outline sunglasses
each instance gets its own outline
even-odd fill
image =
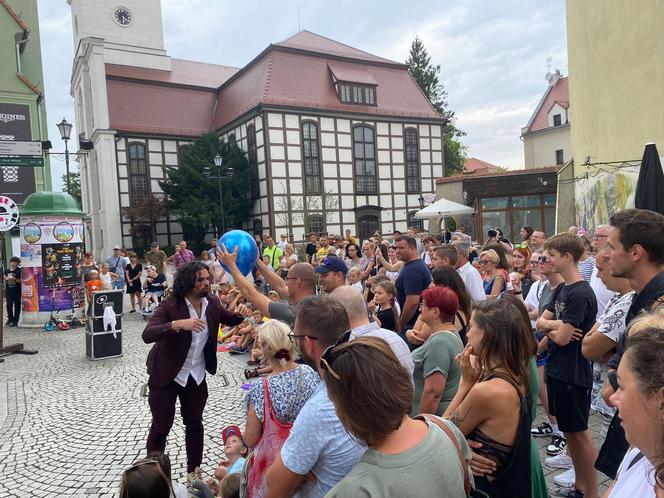
[[[330,364],[333,361],[331,357],[335,348],[340,345],[349,341],[352,330],[348,330],[341,335],[338,339],[335,344],[325,349],[320,361],[320,369],[328,371],[336,380],[341,380],[340,375],[335,372],[332,368]]]
[[[488,264],[489,263],[493,263],[493,261],[485,260],[481,260],[483,259],[479,260],[479,264],[482,265]]]
[[[514,248],[529,248],[528,244],[526,242],[522,242],[522,243],[517,244],[512,247]]]
[[[540,264],[545,264],[549,262],[551,261],[548,258],[544,257],[540,257],[537,259],[537,263]]]

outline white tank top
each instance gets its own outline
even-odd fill
[[[100,273],[99,276],[100,281],[101,279],[102,285],[102,289],[104,290],[108,290],[112,289],[112,282],[111,275],[110,273],[104,274]]]
[[[626,454],[620,466],[614,486],[608,498],[655,498],[654,483],[655,483],[654,468],[648,459],[644,456],[634,464],[631,463],[640,453],[637,448],[631,448]]]

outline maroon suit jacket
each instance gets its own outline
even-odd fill
[[[190,318],[189,311],[184,298],[171,297],[162,301],[143,332],[142,337],[145,343],[154,345],[148,355],[146,364],[149,377],[149,384],[158,387],[163,387],[173,381],[183,366],[192,341],[192,331],[171,331],[171,323],[176,320],[186,319]],[[217,332],[220,323],[226,325],[239,325],[243,320],[242,316],[233,314],[223,307],[217,297],[207,295],[208,303],[206,313],[209,335],[203,351],[206,371],[214,375],[217,369]]]

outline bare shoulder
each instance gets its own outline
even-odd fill
[[[492,379],[477,383],[470,392],[478,403],[485,403],[488,405],[495,404],[496,402],[518,400],[519,396],[514,387],[514,386],[507,381],[496,377]]]

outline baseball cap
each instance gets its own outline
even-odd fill
[[[158,247],[158,243],[156,242],[152,242],[150,247],[152,248],[153,247]]]
[[[346,275],[348,270],[347,266],[345,262],[339,258],[335,256],[328,256],[323,259],[323,261],[316,267],[315,272],[318,273],[341,272]]]
[[[121,246],[117,245],[113,247],[113,250],[120,250],[121,248]]]
[[[244,442],[241,431],[239,427],[235,425],[231,425],[224,428],[221,433],[224,446],[227,440],[230,436],[237,436]]]

